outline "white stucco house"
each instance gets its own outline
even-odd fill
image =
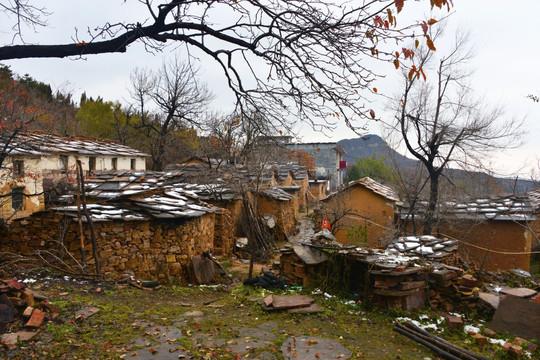
[[[6,146],[0,142],[7,156],[0,172],[0,194],[2,195],[0,205],[0,218],[5,219],[26,216],[37,211],[43,210],[45,206],[44,193],[62,179],[69,181],[74,181],[76,174],[76,162],[80,159],[85,175],[90,175],[93,171],[110,170],[130,170],[145,171],[147,154],[132,148],[110,140],[76,136],[60,136],[49,134],[30,132],[20,134]]]

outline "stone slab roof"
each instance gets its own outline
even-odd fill
[[[418,256],[433,260],[439,260],[452,254],[457,252],[458,246],[458,240],[441,239],[428,235],[422,236],[414,236],[400,237],[393,240],[391,244],[387,247],[387,252],[397,254],[401,254],[411,256]]]
[[[123,171],[119,170],[97,171],[90,177],[85,180],[85,185],[88,196],[106,200],[125,198],[135,198],[151,192],[168,191],[175,191],[188,193],[199,198],[204,201],[216,200],[228,201],[241,198],[239,185],[243,178],[239,177],[229,176],[225,173],[218,173],[213,169],[201,167],[199,171],[192,171],[197,165],[188,166],[189,171],[167,171],[163,172],[143,171]],[[277,188],[263,190],[261,194],[279,201],[289,201],[293,196],[284,191]],[[72,201],[76,194],[72,193],[63,197],[63,201]]]
[[[128,220],[146,220],[152,218],[162,219],[189,218],[199,217],[219,210],[220,209],[201,201],[197,195],[191,191],[177,187],[173,190],[167,190],[161,193],[157,194],[146,193],[145,196],[126,199],[119,201],[112,201],[102,204],[86,204],[91,217],[94,221]],[[73,218],[77,217],[77,206],[64,206],[53,208],[53,210],[64,213]]]
[[[302,166],[297,163],[293,162],[288,162],[286,163],[277,163],[271,166],[275,169],[276,178],[280,181],[284,181],[287,177],[289,173],[294,180],[303,180],[309,177],[309,170],[307,166]]]
[[[538,213],[540,210],[540,188],[528,192],[527,194],[526,194],[532,206],[535,213]]]
[[[35,132],[20,133],[13,143],[14,151],[21,151],[24,153],[31,151],[37,152],[41,154],[57,154],[66,155],[70,154],[93,155],[126,156],[129,157],[133,156],[144,157],[150,156],[140,151],[111,140],[93,138],[78,136],[60,136]]]
[[[528,196],[508,195],[502,195],[485,198],[481,198],[464,201],[447,201],[441,204],[440,210],[443,218],[450,219],[483,221],[483,220],[506,221],[532,221],[537,220],[533,206]],[[419,201],[412,212],[408,203],[403,204],[401,211],[401,219],[404,220],[410,217],[409,213],[413,213],[415,217],[422,217],[426,210],[428,204],[427,201]]]
[[[356,186],[361,186],[372,191],[390,201],[395,202],[399,202],[399,198],[398,194],[395,190],[388,186],[382,184],[368,177],[364,177],[364,178],[350,182],[348,184],[342,191],[343,191]],[[334,197],[336,193],[332,193],[327,196],[323,201],[328,198]]]

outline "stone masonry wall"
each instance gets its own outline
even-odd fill
[[[188,270],[192,257],[213,248],[214,234],[214,214],[208,214],[189,220],[176,219],[141,221],[113,221],[95,222],[96,234],[103,274],[108,278],[131,269],[139,279],[162,279],[167,277],[187,280]],[[31,254],[38,250],[58,249],[61,229],[65,228],[64,246],[80,261],[80,239],[77,223],[72,219],[63,219],[58,213],[44,212],[23,220],[13,221],[9,228],[1,228],[0,251],[9,251],[21,254]],[[86,257],[89,267],[88,272],[95,272],[90,236],[87,224],[83,224],[85,231],[85,245]]]

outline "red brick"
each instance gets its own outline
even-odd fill
[[[535,344],[525,339],[518,337],[517,337],[511,342],[514,344],[526,349],[531,352],[535,352],[538,348],[539,347]]]
[[[464,325],[461,317],[450,315],[446,315],[446,320],[448,329],[451,330],[462,330]]]
[[[465,274],[459,279],[459,283],[464,286],[471,288],[478,287],[479,285],[479,281],[471,275],[469,274]]]
[[[506,343],[503,347],[507,353],[513,357],[518,358],[522,356],[523,354],[523,350],[520,346],[511,344],[512,343]]]
[[[12,279],[7,282],[7,284],[11,290],[21,290],[26,288],[26,285],[23,283],[19,282],[15,279]]]
[[[27,326],[32,327],[36,327],[36,328],[40,327],[43,322],[45,317],[45,313],[42,311],[38,309],[34,309],[30,318],[26,325]]]
[[[475,339],[476,343],[480,346],[486,345],[487,343],[487,338],[484,336],[480,334],[477,333],[471,336],[471,337]]]

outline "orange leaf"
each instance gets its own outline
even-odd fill
[[[395,5],[397,9],[398,14],[402,9],[404,5],[404,0],[394,0]]]
[[[428,30],[428,26],[426,22],[425,21],[421,23],[421,27],[424,34],[425,35],[426,35]]]
[[[413,77],[414,77],[415,71],[412,69],[411,69],[408,74],[408,77],[409,81],[412,81]]]
[[[427,40],[426,42],[429,49],[433,51],[436,51],[436,49],[433,42],[429,36],[426,36]]]
[[[426,76],[422,68],[423,67],[419,67],[419,70],[422,75],[424,79],[425,82],[426,80]]]
[[[376,115],[374,110],[372,109],[369,111],[371,118],[375,119],[375,117]]]
[[[396,69],[399,69],[400,62],[398,61],[400,60],[395,59],[393,62]]]
[[[373,90],[376,94],[378,91],[379,90],[375,87],[374,86]]]
[[[430,25],[430,26],[435,24],[436,22],[437,24],[437,20],[436,20],[432,18],[433,19],[428,20],[428,25]]]

